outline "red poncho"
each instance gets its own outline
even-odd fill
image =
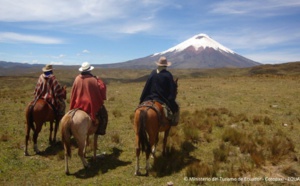
[[[57,110],[59,110],[59,104],[57,103],[59,99],[65,99],[66,97],[66,93],[60,85],[56,79],[56,77],[52,74],[48,76],[46,76],[43,74],[41,74],[37,82],[34,93],[35,100],[41,98],[47,101],[53,105],[54,105]]]
[[[104,104],[104,100],[106,100],[106,86],[102,80],[91,75],[91,74],[88,74],[84,75],[78,75],[74,81],[71,93],[70,106],[70,110],[72,109],[79,108],[81,109],[90,115],[92,120],[95,121],[96,115],[96,114],[102,106]]]

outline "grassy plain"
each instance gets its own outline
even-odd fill
[[[72,157],[69,163],[71,175],[66,177],[64,170],[63,148],[60,142],[60,131],[58,135],[58,143],[52,146],[48,145],[49,125],[44,125],[38,140],[39,149],[43,151],[40,155],[34,154],[31,140],[29,148],[29,156],[24,156],[25,122],[25,107],[33,99],[32,95],[36,81],[40,72],[27,74],[20,76],[8,76],[0,77],[0,175],[0,185],[166,185],[169,181],[177,185],[194,185],[202,183],[208,185],[237,185],[242,183],[246,185],[297,185],[298,181],[293,182],[286,179],[300,178],[300,147],[299,143],[300,101],[300,71],[289,74],[289,71],[276,68],[270,71],[266,66],[266,70],[260,69],[237,69],[197,70],[171,70],[174,76],[179,78],[178,102],[181,108],[181,117],[179,125],[171,129],[171,133],[168,143],[168,157],[161,157],[161,143],[158,147],[157,159],[151,160],[152,170],[148,177],[134,177],[135,158],[134,139],[134,132],[132,126],[132,119],[134,111],[139,101],[139,97],[145,82],[145,76],[149,74],[150,70],[139,70],[95,69],[94,75],[100,75],[107,84],[108,98],[105,104],[109,112],[109,123],[106,135],[98,138],[98,153],[103,155],[97,159],[89,170],[84,170],[77,154],[76,144],[72,148]],[[69,93],[74,79],[78,72],[67,68],[61,69],[57,67],[55,74],[62,85],[67,85]],[[91,145],[88,149],[88,160],[92,155]],[[145,166],[143,153],[141,166]],[[276,178],[275,182],[270,182],[269,178]],[[67,105],[70,99],[68,93]],[[206,182],[201,181],[208,178]]]

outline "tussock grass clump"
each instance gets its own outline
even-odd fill
[[[241,113],[237,115],[232,115],[231,118],[230,123],[235,123],[244,122],[242,121],[247,122],[249,121],[247,115],[245,113]]]
[[[270,117],[266,116],[264,118],[264,123],[265,125],[269,125],[273,124],[273,122]]]
[[[275,136],[270,140],[269,141],[268,146],[270,150],[271,154],[271,159],[273,164],[277,164],[285,155],[289,154],[289,152],[294,152],[294,149],[295,147],[291,139],[288,138],[284,136],[278,135],[279,136]]]
[[[195,130],[195,128],[193,128],[187,127],[183,129],[184,135],[186,140],[188,140],[194,143],[198,143],[200,140],[200,134],[199,130]]]
[[[226,162],[227,159],[229,154],[229,147],[224,144],[226,143],[221,143],[219,147],[220,148],[215,148],[213,151],[214,158],[214,162]]]
[[[265,156],[263,152],[263,150],[261,150],[253,149],[250,153],[251,158],[253,162],[254,162],[257,167],[261,167],[261,166],[265,165],[265,160],[266,160]]]
[[[254,124],[258,124],[262,123],[266,125],[270,125],[274,123],[272,119],[268,116],[254,115],[252,119],[252,123]]]
[[[236,128],[226,128],[222,136],[223,141],[226,142],[231,142],[231,144],[235,145],[239,145],[243,143],[244,141],[245,133],[244,135],[241,131],[240,133]]]
[[[223,127],[226,120],[230,116],[232,116],[232,114],[228,109],[224,108],[205,108],[207,109],[197,110],[193,113],[191,113],[187,111],[183,111],[181,114],[181,122],[185,126],[183,129],[185,137],[185,139],[189,140],[195,143],[201,141],[200,133],[201,131],[204,135],[205,141],[210,142],[212,141],[212,138],[208,135],[206,134],[211,134],[213,131],[214,126]]]
[[[254,115],[252,119],[253,124],[258,124],[263,122],[264,120],[264,118],[263,117],[258,115]]]
[[[186,177],[191,178],[211,178],[216,176],[216,171],[213,166],[203,162],[202,163],[196,162],[195,162],[187,168],[186,173]],[[196,179],[194,183],[198,185],[201,184],[202,184],[206,181],[197,180]]]
[[[252,137],[255,135],[253,134],[248,134],[245,132],[240,132],[235,128],[227,128],[224,132],[222,138],[225,142],[230,142],[232,145],[240,147],[239,148],[241,153],[246,154],[250,154],[250,156],[254,164],[258,167],[260,167],[265,164],[265,158],[264,151],[259,148],[262,148],[258,146],[257,143],[256,139],[260,139],[258,138]]]

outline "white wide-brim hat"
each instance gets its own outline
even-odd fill
[[[46,65],[44,65],[46,66],[42,68],[42,71],[45,72],[52,71],[53,70],[52,65],[48,64]]]
[[[170,66],[172,63],[168,61],[167,61],[166,57],[160,57],[158,61],[157,63],[156,61],[157,66]]]
[[[89,62],[86,62],[82,63],[82,65],[79,69],[79,71],[83,72],[86,71],[90,71],[94,69],[95,68],[88,63]]]

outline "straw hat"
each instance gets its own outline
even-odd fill
[[[52,71],[53,70],[52,65],[48,64],[46,65],[44,65],[46,66],[42,68],[42,71],[45,72]]]
[[[166,57],[160,57],[158,61],[156,62],[157,66],[170,66],[172,63],[168,61],[167,61]]]
[[[86,62],[82,63],[82,65],[79,69],[79,71],[83,72],[86,71],[90,71],[94,69],[95,68],[88,63],[89,62]]]

